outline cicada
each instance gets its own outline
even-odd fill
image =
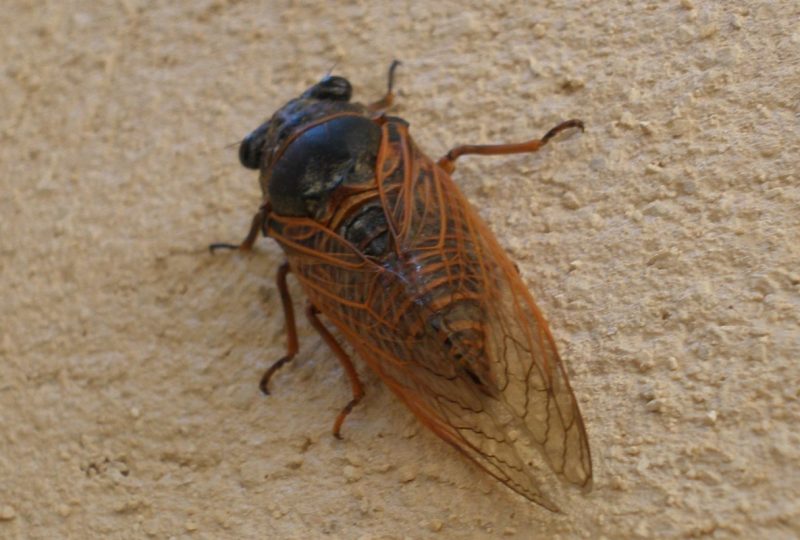
[[[580,120],[563,121],[540,138],[517,144],[456,146],[435,163],[412,140],[406,120],[386,114],[393,101],[394,62],[390,68],[386,95],[372,104],[351,103],[352,85],[344,77],[328,75],[281,108],[240,142],[239,158],[243,167],[259,170],[263,201],[242,244],[211,244],[211,248],[251,249],[260,232],[278,242],[287,259],[276,271],[287,336],[287,354],[271,366],[261,379],[261,389],[268,394],[268,384],[275,371],[295,357],[299,347],[287,276],[292,272],[308,298],[304,313],[341,364],[352,388],[352,398],[334,420],[333,432],[338,438],[344,420],[365,393],[349,354],[328,327],[333,326],[344,341],[406,405],[422,423],[512,490],[551,510],[558,510],[542,488],[541,474],[548,466],[562,480],[588,488],[593,469],[584,423],[550,330],[512,261],[451,178],[457,158],[466,154],[490,155],[535,152],[563,129],[584,127]]]

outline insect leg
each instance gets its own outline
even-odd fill
[[[306,310],[306,314],[310,322],[333,352],[343,367],[350,381],[353,397],[342,410],[337,417],[334,423],[333,430],[333,434],[336,438],[341,439],[340,430],[344,420],[358,402],[363,398],[364,394],[363,388],[357,373],[349,357],[330,332],[323,324],[318,317],[319,310],[310,303]]]
[[[550,130],[540,139],[536,139],[522,143],[490,145],[466,145],[458,146],[452,149],[436,163],[447,172],[452,173],[455,168],[455,162],[458,157],[468,154],[491,155],[511,154],[520,153],[532,153],[538,150],[557,134],[566,129],[575,127],[584,130],[584,123],[580,120],[573,119],[562,122]]]
[[[285,356],[281,358],[270,366],[263,375],[258,386],[265,395],[269,395],[268,384],[271,377],[282,366],[292,360],[297,353],[299,348],[293,305],[291,297],[286,279],[290,269],[288,262],[284,262],[279,268],[276,277],[277,285],[280,295],[283,308],[286,327],[287,341],[287,352]]]
[[[209,245],[209,250],[212,254],[219,249],[225,249],[246,251],[250,251],[258,235],[259,230],[262,228],[264,222],[265,212],[263,208],[262,208],[254,215],[250,229],[246,237],[240,244],[222,243],[213,243]]]
[[[394,87],[394,74],[396,69],[401,63],[399,60],[394,60],[389,67],[387,91],[383,98],[366,106],[368,110],[375,112],[382,111],[389,108],[393,104],[394,100],[393,85]]]

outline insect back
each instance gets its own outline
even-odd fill
[[[539,139],[513,144],[456,146],[438,161],[432,160],[413,143],[406,121],[382,113],[392,102],[392,77],[396,62],[390,69],[387,95],[368,106],[351,102],[352,87],[344,77],[327,77],[287,103],[241,142],[239,156],[243,166],[258,170],[264,200],[242,245],[215,244],[210,247],[250,249],[260,231],[277,241],[286,257],[276,277],[286,321],[287,353],[262,376],[261,387],[265,392],[273,373],[297,354],[299,347],[287,275],[292,272],[308,298],[304,314],[341,364],[352,388],[352,398],[337,416],[332,432],[338,437],[344,420],[365,393],[349,355],[326,326],[327,322],[426,426],[503,484],[547,509],[558,509],[545,490],[542,473],[549,468],[559,479],[583,487],[591,486],[592,468],[587,433],[549,327],[505,251],[451,178],[458,157],[469,154],[491,155],[535,152],[564,129],[584,126],[578,119],[560,123]]]

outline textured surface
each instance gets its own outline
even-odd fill
[[[209,1],[186,7],[129,0],[102,7],[89,2],[10,3],[0,14],[0,109],[0,487],[0,538],[155,538],[464,537],[795,537],[800,527],[800,320],[800,156],[800,8],[791,1],[705,7],[701,2],[517,2],[481,9],[482,2],[391,3],[333,8],[327,3]],[[330,437],[331,422],[350,394],[342,372],[304,321],[300,358],[276,377],[271,398],[258,394],[258,376],[284,349],[279,299],[271,283],[281,253],[265,240],[253,256],[208,256],[208,241],[241,239],[260,200],[255,175],[238,165],[233,144],[282,103],[335,66],[355,84],[357,98],[380,96],[387,64],[400,57],[398,113],[410,121],[416,141],[435,158],[457,143],[524,140],[571,116],[587,121],[587,133],[560,139],[538,155],[464,159],[455,177],[515,259],[555,332],[586,420],[595,460],[595,491],[562,490],[560,516],[538,508],[491,480],[419,425],[373,376],[362,370],[368,396],[344,424],[344,442]]]

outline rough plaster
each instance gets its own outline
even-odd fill
[[[124,1],[114,3],[11,1],[0,13],[0,172],[0,538],[572,538],[797,537],[800,526],[800,186],[800,9],[795,1],[682,2],[387,2],[373,3],[208,1],[189,3]],[[209,256],[208,242],[241,239],[260,200],[255,175],[238,166],[234,144],[277,107],[332,68],[351,79],[358,99],[372,100],[383,91],[385,69],[393,57],[401,59],[397,113],[410,121],[416,141],[435,158],[454,144],[526,140],[568,117],[583,118],[587,132],[560,139],[538,155],[463,159],[455,177],[515,259],[555,332],[585,417],[595,459],[595,488],[589,495],[565,488],[560,516],[537,507],[494,482],[427,431],[360,364],[368,395],[345,423],[343,442],[330,437],[331,422],[350,394],[342,371],[305,321],[300,322],[302,347],[298,360],[275,377],[272,397],[259,395],[257,378],[284,350],[282,317],[273,279],[281,252],[267,240],[250,256]]]

